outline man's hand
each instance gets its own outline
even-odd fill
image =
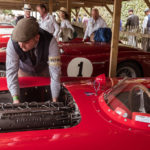
[[[19,104],[21,102],[19,100],[15,100],[14,102],[13,100],[13,104]]]
[[[18,96],[13,96],[13,104],[17,104],[20,103],[19,98]]]
[[[52,101],[53,102],[57,102],[57,98],[53,98]]]

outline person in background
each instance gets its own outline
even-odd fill
[[[53,35],[57,40],[59,31],[59,26],[56,21],[54,17],[48,13],[48,11],[45,5],[43,4],[39,4],[41,5],[37,5],[36,9],[40,14],[41,18],[39,22],[40,27],[50,33],[53,34]]]
[[[81,23],[82,23],[82,18],[80,14],[79,14],[78,18],[78,22]]]
[[[59,11],[59,15],[61,23],[60,21],[60,26],[61,30],[63,28],[69,28],[70,29],[74,32],[75,31],[72,25],[71,26],[71,22],[69,20],[69,15],[66,8],[62,7],[61,7]]]
[[[104,20],[99,14],[99,12],[97,8],[93,8],[92,11],[91,17],[92,16],[89,20],[88,23],[84,36],[83,41],[84,41],[89,37],[96,31],[100,28],[106,28],[107,26],[106,22]]]
[[[24,9],[24,15],[19,16],[17,17],[15,22],[17,22],[14,24],[17,24],[19,20],[23,19],[24,18],[31,18],[35,20],[37,19],[32,16],[31,15],[31,11],[32,9],[30,4],[24,4],[23,11]]]
[[[142,27],[142,30],[143,34],[150,34],[150,9],[148,8],[147,7],[144,11],[145,15]],[[150,53],[150,39],[148,38],[143,38],[142,42],[142,46],[144,51],[149,51]]]
[[[122,31],[122,20],[120,20],[120,31]]]
[[[129,9],[128,11],[129,17],[128,15],[127,21],[125,27],[125,31],[128,29],[129,32],[137,32],[139,28],[139,17],[138,16],[134,14],[134,10],[133,9]],[[131,35],[129,35],[128,38],[128,45],[135,47],[137,46],[137,44],[136,37]]]
[[[20,92],[19,87],[18,76],[20,77],[31,76],[40,76],[49,77],[51,78],[51,82],[50,86],[53,100],[53,102],[56,102],[59,95],[60,89],[60,80],[61,66],[59,49],[56,40],[53,36],[53,35],[44,30],[40,28],[39,29],[39,24],[34,20],[30,18],[24,18],[19,21],[17,25],[14,29],[11,37],[8,43],[6,51],[6,72],[7,82],[8,88],[13,98],[13,103],[20,103],[21,101],[20,96],[19,98]]]
[[[74,22],[76,22],[76,17],[73,17],[72,20]]]
[[[69,15],[66,8],[62,7],[61,7],[59,11],[60,25],[59,40],[59,41],[66,42],[70,40],[71,40],[76,37],[75,33],[76,34],[75,30],[71,24],[71,22],[69,20]]]

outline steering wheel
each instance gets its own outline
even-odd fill
[[[144,104],[144,99],[143,92],[144,94],[145,92],[150,99],[150,93],[148,89],[149,88],[147,88],[143,85],[141,84],[137,84],[139,85],[135,85],[131,90],[129,94],[129,99],[128,97],[129,106],[132,113],[132,97],[135,90],[135,89],[139,89],[140,91],[141,93],[142,91],[142,94],[140,98],[140,106],[139,110],[141,110],[141,112],[146,113],[145,111]]]

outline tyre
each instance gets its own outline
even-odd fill
[[[119,64],[117,68],[117,77],[130,77],[131,78],[142,77],[142,72],[140,68],[136,63],[132,62],[125,62],[120,64]]]
[[[5,77],[6,75],[6,70],[5,65],[0,64],[0,77]]]

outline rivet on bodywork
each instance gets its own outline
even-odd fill
[[[108,113],[109,112],[112,110],[108,109]]]
[[[128,119],[124,119],[125,123],[127,120]]]
[[[131,131],[133,129],[130,128],[127,130]]]
[[[112,123],[112,120],[109,120],[109,123]]]
[[[100,112],[100,110],[97,110],[97,112]]]

